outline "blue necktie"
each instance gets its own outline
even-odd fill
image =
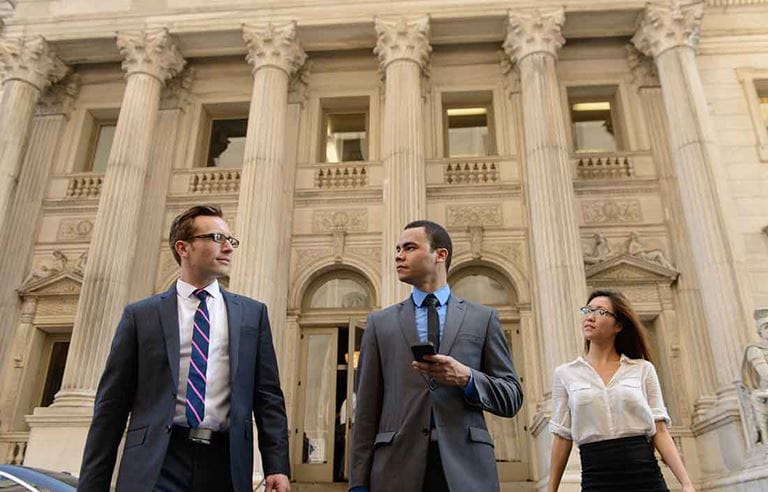
[[[194,316],[194,321],[190,362],[186,396],[187,401],[186,410],[187,420],[191,428],[197,428],[205,417],[205,403],[206,379],[209,347],[210,319],[207,306],[206,299],[209,294],[203,289],[194,290],[194,295],[199,298],[200,302]]]

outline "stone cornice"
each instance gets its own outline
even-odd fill
[[[162,84],[172,78],[184,68],[186,61],[180,54],[172,37],[166,27],[156,29],[149,29],[136,32],[118,32],[116,42],[123,59],[122,66],[128,76],[138,73],[144,73],[157,78]]]
[[[306,62],[307,56],[300,45],[297,35],[295,22],[290,22],[282,25],[277,25],[270,23],[263,25],[242,25],[243,37],[248,49],[246,59],[251,66],[254,74],[263,67],[272,66],[285,72],[290,79]]]
[[[373,52],[379,57],[381,71],[385,72],[388,65],[392,62],[398,60],[408,60],[417,63],[422,70],[427,69],[432,48],[429,43],[430,19],[427,15],[415,17],[401,17],[393,19],[375,18],[375,29],[377,37],[377,42]]]
[[[632,77],[632,82],[637,88],[650,87],[659,87],[660,83],[656,66],[652,59],[644,55],[632,44],[626,45],[627,53],[627,62],[629,66]]]
[[[558,51],[566,41],[561,32],[565,19],[565,13],[563,8],[556,9],[524,11],[509,11],[506,38],[503,44],[503,48],[510,59],[515,64],[527,56],[534,53],[545,53],[556,57]]]
[[[670,2],[658,3],[649,3],[641,17],[637,30],[631,41],[644,55],[656,57],[670,49],[680,47],[687,47],[695,50],[698,46],[702,19],[704,11],[704,1],[698,1],[687,3],[683,3],[678,0],[671,0]]]
[[[42,36],[24,37],[0,39],[0,73],[4,81],[11,80],[21,80],[32,85],[42,92],[51,84],[56,82],[66,75],[69,69],[56,55]]]

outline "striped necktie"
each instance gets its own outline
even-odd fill
[[[208,364],[210,321],[206,300],[209,293],[203,289],[194,290],[194,295],[200,299],[194,318],[194,324],[191,345],[191,354],[186,396],[186,417],[191,428],[197,428],[203,420],[205,416],[206,377]]]

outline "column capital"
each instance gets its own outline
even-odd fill
[[[122,66],[128,76],[137,73],[144,73],[154,77],[164,84],[168,80],[172,78],[184,68],[186,61],[179,52],[174,41],[167,28],[159,28],[138,31],[118,32],[116,42],[120,52],[124,59]]]
[[[54,84],[46,91],[42,95],[38,101],[35,111],[37,116],[46,115],[68,115],[80,90],[81,84],[81,78],[79,74],[75,73],[70,73],[58,82]]]
[[[242,25],[243,37],[248,49],[246,60],[251,66],[254,74],[263,67],[270,66],[277,68],[285,72],[290,79],[306,62],[307,56],[300,45],[296,31],[296,23],[292,21],[282,25],[276,25],[269,23],[262,25]]]
[[[189,100],[190,90],[195,74],[194,68],[190,67],[186,67],[178,74],[168,81],[161,94],[160,109],[170,109],[181,108],[185,106]]]
[[[704,9],[704,1],[698,1],[684,3],[679,0],[672,0],[668,2],[654,3],[648,3],[640,18],[636,32],[632,39],[632,43],[637,47],[639,51],[648,56],[657,57],[668,49],[679,47],[697,48],[699,40],[701,23]]]
[[[380,18],[375,18],[375,28],[377,36],[377,42],[374,52],[379,58],[381,71],[385,73],[387,65],[396,60],[409,60],[417,63],[422,70],[426,70],[432,48],[429,43],[430,17],[425,15],[416,17]]]
[[[561,31],[565,20],[565,13],[563,7],[553,9],[538,9],[526,11],[509,11],[506,38],[503,44],[504,51],[513,63],[518,63],[527,55],[539,52],[546,53],[556,57],[558,50],[566,43]]]
[[[0,39],[0,73],[4,81],[11,80],[22,80],[32,85],[42,92],[50,85],[62,79],[70,69],[58,57],[44,38],[40,35],[36,36]]]
[[[627,62],[630,69],[633,84],[638,88],[647,87],[659,87],[660,85],[657,68],[652,58],[646,56],[637,49],[632,43],[626,44],[627,58]]]

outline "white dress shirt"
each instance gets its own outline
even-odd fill
[[[579,445],[592,442],[631,436],[644,435],[650,437],[656,434],[655,422],[663,420],[670,426],[670,419],[664,404],[657,374],[652,363],[642,359],[630,359],[622,354],[619,368],[606,386],[597,371],[581,357],[571,362],[557,367],[554,373],[552,392],[552,415],[549,425],[550,431]]]
[[[228,345],[229,338],[226,306],[217,280],[205,287],[209,295],[206,299],[210,322],[208,363],[206,373],[205,410],[203,420],[199,427],[219,431],[227,429],[230,406],[230,369]],[[179,279],[176,286],[177,293],[180,349],[179,366],[179,378],[174,420],[175,424],[188,426],[186,414],[186,395],[190,363],[194,316],[200,301],[193,293],[197,288]]]

